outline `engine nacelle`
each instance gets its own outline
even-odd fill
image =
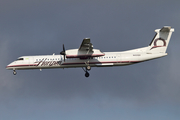
[[[66,53],[66,58],[75,58],[86,59],[92,57],[98,57],[106,55],[103,53],[98,49],[93,49],[93,51],[81,51],[78,49],[70,49],[72,50],[67,50]]]

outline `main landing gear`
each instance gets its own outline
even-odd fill
[[[84,68],[82,68],[85,72],[85,77],[89,77],[89,75],[90,75],[88,71],[92,70],[91,69],[91,67],[90,66],[86,66],[84,70]]]
[[[13,75],[16,75],[17,73],[14,69],[13,71]]]

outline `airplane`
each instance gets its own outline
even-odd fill
[[[91,70],[91,67],[106,67],[119,66],[130,65],[158,58],[163,57],[167,55],[166,51],[172,34],[173,31],[174,33],[174,28],[171,28],[171,26],[165,26],[161,29],[156,29],[155,31],[156,33],[149,46],[135,49],[131,50],[116,52],[102,52],[98,49],[94,49],[92,43],[90,42],[90,38],[84,38],[82,42],[79,48],[80,49],[75,49],[65,50],[65,47],[63,43],[63,51],[58,55],[52,54],[54,55],[50,55],[28,56],[22,56],[8,65],[7,65],[6,69],[11,70],[13,70],[13,74],[15,75],[17,74],[16,70],[33,69],[40,69],[40,72],[42,69],[57,68],[76,68],[81,67],[85,72],[85,77],[89,77],[89,72],[87,72]]]

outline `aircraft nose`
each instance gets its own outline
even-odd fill
[[[7,70],[12,69],[12,63],[11,63],[7,65],[6,68]]]
[[[6,69],[9,69],[10,68],[10,64],[9,63],[6,67]]]

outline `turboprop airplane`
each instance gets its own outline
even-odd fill
[[[82,67],[85,72],[85,76],[89,78],[89,72],[87,72],[91,70],[91,67],[107,67],[118,66],[129,65],[146,61],[166,56],[167,55],[166,51],[173,31],[175,30],[169,26],[165,26],[161,29],[157,29],[155,30],[156,34],[153,39],[149,45],[149,46],[131,50],[118,52],[102,52],[98,49],[94,49],[92,43],[90,42],[90,38],[84,38],[82,42],[79,48],[80,49],[75,49],[65,50],[64,43],[63,46],[63,51],[58,55],[53,54],[53,55],[28,56],[24,56],[20,57],[16,60],[8,65],[7,65],[6,69],[10,69],[13,70],[13,74],[15,75],[17,74],[16,70],[33,69],[37,69],[60,68],[73,68]]]

